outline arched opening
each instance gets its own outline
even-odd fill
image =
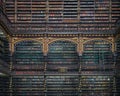
[[[74,66],[78,64],[78,60],[76,59],[78,59],[77,52],[77,45],[69,41],[57,41],[55,42],[54,42],[50,44],[49,43],[48,58],[49,63],[48,61],[48,67],[49,65],[48,71],[52,70],[53,71],[59,72],[63,70],[58,69],[60,68],[64,68],[64,70],[62,71],[68,72],[72,71],[72,72],[76,71],[74,72],[78,72],[77,67],[78,69],[78,66]],[[50,65],[54,66],[55,63],[55,66],[56,67],[50,67],[49,64]],[[57,67],[56,65],[57,63]],[[65,68],[66,66],[66,70]]]
[[[79,71],[78,57],[77,50],[77,44],[74,43],[69,41],[59,40],[60,41],[56,41],[49,44],[48,57],[47,72],[46,79],[47,83],[46,81],[48,95],[46,96],[58,96],[56,95],[63,96],[78,96],[78,92],[77,88],[79,87],[79,75],[78,77]]]
[[[104,40],[91,40],[93,41],[89,41],[85,43],[84,42],[83,48],[84,46],[84,50],[82,58],[81,71],[81,82],[82,80],[81,85],[83,86],[81,86],[83,94],[89,96],[97,96],[99,94],[101,96],[109,96],[113,95],[112,90],[113,92],[114,76],[114,59],[112,51],[112,45],[111,43]]]
[[[14,61],[12,70],[13,74],[13,81],[12,79],[13,87],[13,96],[23,95],[25,96],[29,96],[27,95],[31,96],[31,94],[35,94],[37,96],[40,94],[42,95],[40,96],[44,96],[41,94],[45,94],[43,93],[44,91],[44,59],[42,49],[42,44],[39,42],[38,42],[31,40],[26,40],[24,41],[18,42],[16,43],[14,49],[15,47],[14,56]],[[32,90],[30,89],[31,87],[32,89]]]

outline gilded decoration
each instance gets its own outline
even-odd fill
[[[115,50],[115,41],[114,37],[99,38],[84,37],[80,36],[82,37],[67,38],[57,38],[47,37],[33,38],[24,38],[14,37],[10,38],[10,48],[11,52],[14,52],[14,45],[18,42],[20,42],[26,40],[31,40],[39,42],[43,44],[43,51],[44,55],[47,55],[48,51],[48,47],[50,43],[54,43],[53,42],[62,40],[63,41],[69,41],[74,43],[77,44],[77,51],[79,55],[81,55],[83,51],[83,45],[89,41],[96,40],[104,40],[112,44],[112,49],[111,49],[113,53]]]

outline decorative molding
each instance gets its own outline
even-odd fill
[[[47,54],[49,50],[48,51],[49,44],[50,44],[56,41],[68,41],[72,42],[76,44],[78,44],[78,38],[55,38],[47,37],[49,38],[45,37],[43,41],[43,51],[44,55],[48,55]]]
[[[24,38],[12,37],[10,41],[10,50],[13,54],[14,50],[14,48],[15,44],[22,41],[26,41],[29,40],[39,42],[43,44],[43,38]]]
[[[94,37],[95,38],[89,37],[91,38],[87,37],[81,37],[67,38],[57,38],[47,37],[33,38],[25,38],[13,37],[11,38],[10,39],[10,50],[13,54],[14,50],[14,48],[15,44],[22,41],[29,40],[36,41],[42,43],[43,47],[43,52],[45,56],[46,56],[49,50],[48,51],[49,47],[49,43],[50,44],[56,41],[69,41],[75,43],[77,46],[77,51],[80,56],[82,54],[84,50],[83,45],[88,42],[94,40],[104,40],[112,44],[112,49],[111,49],[113,53],[115,50],[115,38],[113,37],[96,38]]]
[[[79,37],[77,48],[77,51],[79,55],[82,55],[83,51],[83,37]]]
[[[44,38],[23,38],[13,37],[12,39],[14,44],[16,44],[18,42],[30,40],[40,42],[42,43],[43,39]]]
[[[100,38],[89,38],[83,37],[83,44],[87,43],[87,42],[95,40],[103,40],[112,44],[112,48],[111,51],[114,52],[115,52],[115,38],[113,37]]]
[[[83,44],[89,42],[89,41],[98,40],[104,40],[110,43],[112,43],[114,39],[113,38],[113,37],[101,38],[88,38],[90,37],[86,38],[87,37],[84,38],[83,36]]]
[[[68,41],[72,42],[76,44],[78,44],[78,38],[77,37],[73,38],[54,38],[48,37],[48,43],[47,41],[48,45],[53,42],[58,41]]]
[[[31,33],[27,34],[12,34],[13,37],[37,37],[35,38],[40,37],[45,37],[47,34],[48,37],[52,37],[57,38],[55,37],[60,38],[64,38],[69,37],[67,38],[71,37],[70,38],[74,37],[78,37],[79,35],[85,37],[105,37],[114,36],[114,34],[96,34],[92,33],[88,34],[84,34],[80,33],[81,34],[78,33],[74,34],[70,34],[70,32],[65,32],[65,34],[51,34],[49,33],[45,34],[47,33],[39,34],[35,34]]]
[[[43,40],[43,54],[46,56],[48,52],[48,39],[45,37]]]

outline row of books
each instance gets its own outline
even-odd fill
[[[30,29],[34,28],[38,28],[39,25],[39,28],[47,26],[49,27],[49,26],[53,27],[51,26],[55,27],[54,26],[58,28],[60,27],[61,28],[67,27],[68,26],[75,27],[79,26],[80,28],[86,26],[84,27],[89,27],[87,28],[91,27],[92,29],[92,26],[100,28],[99,27],[102,29],[102,27],[106,28],[106,26],[110,26],[112,24],[108,21],[103,24],[102,22],[97,22],[99,21],[95,22],[97,21],[93,22],[83,22],[85,23],[81,22],[77,24],[76,23],[78,22],[74,23],[76,22],[69,23],[66,21],[71,20],[75,20],[73,19],[65,19],[66,22],[62,22],[58,24],[56,22],[55,24],[50,22],[48,24],[44,24],[43,22],[43,24],[39,22],[40,23],[36,24],[38,23],[34,24],[35,23],[31,24],[32,23],[28,24],[27,23],[21,24],[16,24],[16,29],[17,27],[20,28],[25,28],[23,29],[27,28],[25,29],[32,28]],[[112,27],[114,25],[113,23]]]
[[[0,29],[0,52],[1,56],[0,56],[2,60],[8,62],[10,60],[9,57],[10,56],[9,53],[10,53],[9,50],[9,44],[7,38],[4,33],[2,29]]]
[[[18,53],[17,54],[18,57],[16,58],[17,63],[16,65],[15,63],[16,68],[13,70],[15,70],[17,71],[14,71],[14,75],[18,76],[18,77],[13,77],[14,83],[14,88],[12,88],[16,91],[16,94],[20,95],[25,91],[27,93],[31,90],[32,94],[36,94],[36,96],[39,96],[40,92],[39,92],[40,90],[44,92],[45,91],[52,92],[50,91],[58,90],[59,92],[60,86],[64,86],[62,83],[61,79],[58,78],[62,76],[47,76],[43,75],[46,73],[43,73],[37,70],[36,71],[32,71],[32,69],[26,69],[30,71],[19,71],[15,69],[17,69],[17,64],[19,63],[19,61],[17,61],[19,59],[19,55],[22,50],[21,49],[23,48],[24,50],[24,47],[26,52],[25,54],[29,53],[29,48],[28,47],[27,45],[29,45],[30,47],[30,44],[27,44],[28,43],[30,42],[23,42],[21,43],[26,43],[26,44],[18,44],[18,47],[16,44],[17,50]],[[50,44],[49,56],[48,60],[52,63],[53,62],[55,62],[55,65],[58,61],[58,63],[62,61],[61,60],[67,64],[68,62],[69,61],[64,61],[62,56],[66,56],[66,57],[64,58],[68,58],[67,56],[69,56],[72,60],[71,54],[74,58],[75,55],[76,57],[76,55],[72,53],[67,53],[70,51],[75,52],[76,48],[76,47],[73,46],[75,45],[70,43],[72,42],[60,41],[59,42],[55,42],[55,44]],[[64,81],[68,84],[66,85],[67,86],[66,90],[75,90],[73,88],[73,84],[69,83],[68,83],[67,82],[71,77],[66,76],[67,79],[68,77],[68,80],[66,79],[67,81]],[[54,72],[55,66],[46,66],[46,65],[45,63],[44,66],[48,67],[48,70]],[[57,72],[65,72],[66,69],[59,69],[58,67]],[[57,51],[54,52],[54,50],[58,50],[58,51],[62,52],[62,51],[66,53],[57,54],[56,56],[56,53]],[[68,47],[67,47],[69,51],[65,52],[64,50],[66,50],[65,47],[66,46],[70,46]],[[36,73],[36,77],[33,78],[35,79],[30,79],[33,77],[30,77],[31,75],[34,76]],[[37,58],[31,56],[29,61],[30,61],[34,58]],[[30,96],[30,94],[24,94],[22,95],[24,96],[28,96],[28,95]],[[48,93],[48,95],[51,94],[51,95],[53,94],[55,95],[54,91],[53,93]],[[19,46],[24,46],[20,48],[20,51],[19,50]],[[71,91],[70,91],[68,95],[69,96],[72,96],[70,95]],[[56,57],[56,60],[55,60],[54,56],[55,58],[57,55],[58,59]],[[60,60],[59,61],[59,56],[62,59]],[[21,57],[24,59],[27,57]],[[25,63],[27,61],[23,61],[25,65]],[[19,67],[19,69],[22,69],[22,67]],[[33,48],[35,46],[33,45],[32,45]],[[19,79],[19,77],[20,76],[21,79]],[[42,76],[42,78],[40,77],[38,76]],[[23,77],[25,80],[22,79]],[[30,49],[31,51],[32,49],[32,48]],[[15,93],[15,92],[13,93],[14,95]],[[46,61],[44,62],[46,63]],[[35,66],[34,64],[33,66]],[[64,78],[63,76],[62,78]],[[51,84],[52,82],[52,86]],[[28,49],[28,50],[27,49],[27,47]],[[37,51],[37,48],[36,49]],[[38,49],[39,51],[39,48]],[[52,53],[53,52],[55,53]],[[39,82],[40,81],[42,82]],[[68,88],[69,87],[71,88]]]
[[[52,25],[48,24],[50,25],[45,25],[49,27],[45,28],[47,27],[43,26],[39,28],[36,27],[38,26],[30,27],[32,28],[28,27],[16,26],[17,32],[23,32],[21,31],[26,32],[26,31],[31,32],[46,32],[48,30],[50,32],[57,32],[61,31],[59,32],[63,31],[61,32],[66,31],[72,32],[73,30],[73,32],[84,31],[96,31],[94,30],[99,31],[105,31],[105,29],[107,33],[107,29],[109,31],[110,30],[114,30],[115,28],[115,27],[113,24],[112,26],[109,24],[105,24],[101,26],[102,25],[99,25],[95,27],[96,26],[92,27],[90,24],[84,25],[77,25],[75,26],[64,24],[66,26],[61,25],[63,26],[57,25],[59,24],[55,25],[56,24]],[[40,23],[41,21],[40,22],[38,21],[36,22]],[[57,20],[56,23],[58,22]],[[28,22],[30,22],[29,20]]]
[[[77,49],[76,44],[72,43],[73,42],[63,41],[57,41],[59,42],[54,42],[54,43],[49,45],[48,62],[50,62],[52,63],[48,63],[47,68],[46,66],[46,70],[52,72],[52,71],[55,72],[65,73],[74,72],[78,71],[79,67],[78,68],[76,67],[72,67],[72,65],[76,63],[77,65],[77,59],[78,61],[76,50]],[[59,66],[55,66],[56,65],[57,65],[57,62],[62,62],[62,65]],[[53,69],[52,64],[54,64],[54,66],[54,67]],[[57,54],[57,56],[54,55]],[[70,62],[72,63],[69,63]]]
[[[34,96],[40,96],[38,95],[42,93],[41,92],[45,93],[42,95],[51,96],[56,96],[57,93],[61,94],[61,96],[79,96],[81,93],[81,96],[91,95],[90,91],[91,92],[97,96],[99,96],[98,93],[103,94],[105,95],[103,96],[108,96],[112,94],[110,90],[113,90],[113,77],[114,73],[113,68],[113,63],[111,60],[112,56],[111,49],[111,44],[105,41],[101,40],[97,40],[95,41],[91,41],[87,43],[84,45],[86,49],[85,52],[81,61],[79,61],[77,52],[77,45],[69,41],[56,41],[53,43],[49,44],[49,50],[48,55],[46,59],[44,57],[43,63],[39,63],[43,60],[37,58],[38,54],[42,59],[42,54],[39,53],[38,50],[42,52],[42,44],[39,44],[33,41],[29,41],[19,42],[19,43],[15,45],[15,51],[16,55],[15,57],[15,61],[13,64],[13,78],[13,96],[17,95],[30,96],[34,94],[37,94]],[[97,52],[95,53],[95,49],[99,48],[98,47],[104,48],[100,50],[96,50]],[[94,52],[87,52],[87,50],[91,50]],[[94,54],[95,58],[90,59]],[[91,49],[87,49],[92,47],[94,46],[94,49]],[[29,56],[29,54],[34,54],[33,56]],[[98,63],[101,59],[102,63]],[[30,49],[33,52],[29,53]],[[104,54],[104,58],[100,56],[103,56]],[[26,55],[27,56],[22,56],[22,55]],[[96,57],[100,57],[100,58],[96,58]],[[31,92],[31,94],[28,93]],[[105,51],[107,52],[102,52]],[[104,65],[103,63],[104,60]],[[36,63],[38,62],[39,64]]]
[[[119,72],[120,68],[119,66],[120,66],[119,64],[120,60],[120,41],[119,37],[116,41],[116,47],[117,45],[116,49],[117,53],[116,51],[116,57],[117,55],[116,60],[116,75],[117,73],[116,82],[116,89],[118,90],[115,90],[119,93],[118,94],[120,93],[120,70]]]
[[[0,95],[3,96],[9,96],[10,93],[9,88],[9,76],[5,75],[1,75],[0,73]]]
[[[34,94],[36,94],[40,93],[36,91],[40,91],[40,90],[44,92],[44,89],[45,87],[47,95],[50,95],[49,91],[50,92],[54,94],[58,91],[61,92],[71,94],[73,92],[75,92],[75,94],[79,93],[80,94],[84,94],[82,93],[86,92],[86,94],[89,94],[89,92],[93,92],[93,94],[97,94],[98,93],[102,94],[103,93],[107,93],[111,94],[111,92],[113,89],[113,77],[111,76],[84,76],[80,77],[76,76],[49,76],[45,77],[41,76],[37,77],[39,76],[26,76],[22,77],[14,77],[13,81],[17,83],[14,83],[14,86],[20,87],[16,89],[13,89],[19,92],[20,95],[22,92],[26,92],[30,91]],[[79,90],[79,83],[81,87]],[[45,83],[44,80],[45,78],[46,80],[46,81]],[[45,86],[44,86],[44,82],[45,84]],[[72,96],[74,95],[69,95]],[[106,96],[108,95],[103,95]],[[80,93],[78,92],[82,92]],[[78,96],[77,94],[76,96]],[[101,94],[100,96],[102,96]],[[33,88],[30,88],[31,87]],[[21,90],[23,91],[20,91]]]
[[[94,72],[98,71],[97,73],[101,72],[99,73],[101,74],[103,72],[111,74],[114,73],[114,66],[113,68],[114,61],[112,60],[113,56],[113,54],[111,50],[112,45],[109,43],[105,41],[101,40],[98,40],[94,41],[89,41],[88,43],[84,44],[84,52],[82,58],[83,62],[82,60],[81,70],[83,71],[80,71],[84,74],[87,74],[85,73],[89,74],[88,72]],[[90,74],[94,74],[95,73],[90,73]]]
[[[114,14],[119,14],[119,3],[118,1],[114,1],[110,2],[109,0],[105,1],[95,1],[97,0],[89,1],[77,1],[79,0],[73,1],[66,0],[64,1],[33,1],[16,1],[16,4],[11,0],[7,0],[6,3],[6,11],[8,15],[12,21],[12,22],[16,21],[14,19],[18,20],[15,22],[27,22],[31,20],[31,22],[35,22],[37,20],[33,18],[37,18],[38,21],[44,21],[44,18],[46,22],[47,21],[50,19],[52,19],[54,23],[55,22],[53,18],[57,18],[56,15],[58,13],[60,13],[59,16],[63,15],[63,16],[67,14],[67,13],[71,13],[72,14],[68,14],[68,17],[65,18],[78,18],[78,13],[82,11],[81,16],[83,13],[84,17],[92,16],[91,15],[91,12],[95,11],[101,13],[98,18],[98,20],[100,16],[101,17],[105,16],[110,19],[107,19],[108,22],[111,19],[111,22],[113,18],[114,19],[117,19],[118,17],[119,16],[113,17],[111,18],[115,8],[116,8],[116,13]],[[15,11],[14,10],[18,11],[17,12],[16,15],[18,17],[14,16]],[[37,16],[38,10],[39,12],[42,16]],[[13,7],[9,6],[11,2],[11,4],[16,6]],[[25,16],[19,16],[26,13],[26,14],[29,14]],[[80,18],[80,21],[84,19],[82,18]],[[42,6],[38,6],[39,3]],[[54,13],[51,13],[51,11],[54,11]],[[96,14],[92,14],[94,17],[95,15]],[[110,15],[110,10],[112,11]],[[32,16],[37,15],[34,17]],[[111,5],[111,6],[108,5],[112,4]],[[75,12],[73,13],[72,13],[73,11]],[[61,19],[63,18],[61,17],[60,17]],[[29,18],[28,15],[30,16]],[[75,17],[73,16],[76,15]],[[117,8],[115,7],[117,6]],[[71,10],[72,12],[70,12]],[[70,21],[69,23],[71,23]],[[85,6],[86,5],[88,6]],[[93,9],[90,9],[91,8]]]

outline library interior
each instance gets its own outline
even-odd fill
[[[120,96],[120,0],[0,0],[0,96]]]

